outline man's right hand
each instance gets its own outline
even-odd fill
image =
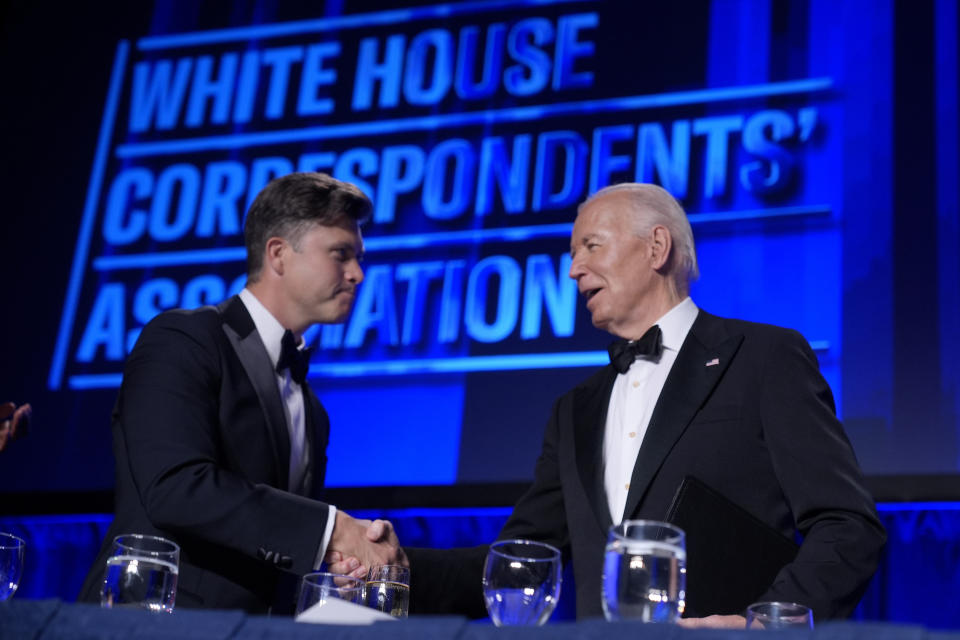
[[[330,571],[364,579],[371,567],[386,564],[396,564],[410,566],[391,523],[385,520],[377,520],[372,522],[357,520],[342,510],[338,510],[334,527],[325,558],[329,566]]]

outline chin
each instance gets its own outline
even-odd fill
[[[591,317],[591,321],[594,327],[602,330],[607,331],[609,324],[609,319],[599,318],[595,315]]]

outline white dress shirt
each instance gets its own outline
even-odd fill
[[[306,426],[304,395],[301,386],[292,379],[290,369],[286,368],[282,373],[275,373],[276,379],[284,407],[290,443],[290,452],[288,486],[290,491],[294,492],[302,485],[307,468],[308,459],[305,454],[306,440],[305,430]],[[244,288],[239,295],[251,317],[271,361],[275,367],[280,358],[282,337],[286,330],[248,288]],[[332,534],[337,509],[331,505],[323,539],[314,566],[319,567]],[[304,346],[301,338],[300,350]]]
[[[687,297],[657,321],[662,333],[663,350],[658,362],[640,356],[625,373],[617,375],[610,397],[605,425],[603,451],[604,485],[612,521],[617,525],[623,518],[634,466],[654,408],[679,351],[699,311],[691,299]]]

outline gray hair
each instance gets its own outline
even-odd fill
[[[668,269],[679,294],[686,296],[689,292],[690,283],[699,277],[695,248],[692,230],[686,214],[679,202],[667,191],[658,185],[639,183],[622,183],[605,187],[592,195],[578,207],[578,214],[587,205],[598,198],[617,193],[622,193],[628,197],[634,211],[636,224],[634,231],[638,235],[645,236],[657,225],[663,225],[669,231],[673,245],[672,255],[668,264]]]

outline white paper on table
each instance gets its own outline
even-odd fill
[[[296,622],[302,622],[318,624],[359,625],[369,625],[377,621],[388,620],[397,620],[391,616],[375,609],[336,598],[329,598],[324,602],[313,605],[295,618]]]

